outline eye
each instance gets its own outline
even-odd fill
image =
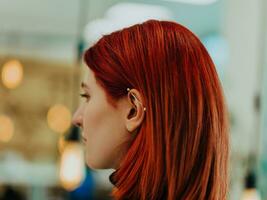
[[[86,99],[86,101],[88,101],[90,97],[91,96],[85,93],[83,93],[79,95],[81,96],[81,97]]]

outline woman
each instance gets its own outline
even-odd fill
[[[95,169],[114,168],[115,172],[111,174],[110,180],[115,186],[112,192],[113,199],[150,200],[162,199],[171,200],[227,200],[228,176],[228,116],[221,85],[213,63],[207,51],[198,38],[191,31],[176,22],[149,20],[143,23],[131,26],[104,36],[84,53],[84,60],[88,67],[88,78],[82,85],[86,101],[81,104],[73,116],[73,123],[83,129],[83,135],[86,148],[86,162],[89,167]]]

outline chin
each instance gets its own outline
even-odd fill
[[[94,161],[87,158],[86,161],[86,165],[91,169],[99,169],[99,167]]]
[[[96,162],[96,160],[91,160],[87,159],[86,161],[86,165],[91,169],[95,170],[102,169],[110,169],[111,167],[105,163],[100,162]]]

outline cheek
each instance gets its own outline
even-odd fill
[[[88,105],[85,109],[83,121],[84,129],[86,132],[86,136],[88,137],[93,134],[94,131],[95,133],[95,128],[98,126],[101,121],[101,116],[103,115],[103,111],[102,111],[96,107],[95,107]]]
[[[90,107],[89,105],[85,110],[84,117],[84,134],[87,139],[86,150],[86,157],[87,163],[92,165],[103,166],[107,167],[109,165],[117,158],[120,151],[120,144],[124,142],[128,138],[125,138],[127,132],[122,123],[120,119],[116,113],[110,109],[103,107],[98,107],[94,106]]]
[[[97,141],[102,138],[100,137],[103,136],[103,130],[106,125],[105,120],[105,110],[98,106],[94,106],[88,105],[85,109],[83,121],[84,130],[84,134],[87,139],[88,144],[90,144],[90,146],[95,145],[99,142]]]

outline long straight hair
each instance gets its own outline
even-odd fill
[[[152,200],[161,199],[172,200],[176,199],[185,200],[227,200],[228,182],[229,140],[228,113],[222,87],[213,62],[207,51],[197,36],[185,27],[175,22],[167,21],[149,20],[143,23],[134,25],[105,35],[84,53],[84,61],[93,71],[97,81],[104,89],[111,104],[116,106],[115,101],[127,95],[126,88],[136,88],[141,94],[147,109],[145,118],[132,141],[115,174],[116,185],[111,194],[117,200],[128,199]]]

